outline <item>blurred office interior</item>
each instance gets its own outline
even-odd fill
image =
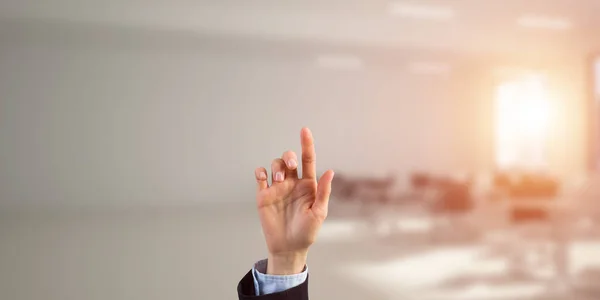
[[[299,128],[309,126],[315,135],[319,170],[336,170],[329,216],[309,256],[311,298],[318,299],[448,300],[600,299],[600,140],[600,0],[418,0],[295,0],[97,1],[53,0],[41,1],[1,0],[0,5],[0,300],[129,299],[235,299],[237,282],[266,252],[254,203],[254,168],[264,166],[287,150],[299,151]]]

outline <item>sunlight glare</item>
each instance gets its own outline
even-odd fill
[[[546,163],[546,144],[548,137],[550,114],[550,104],[543,78],[539,76],[528,76],[521,79],[507,82],[498,87],[496,103],[496,158],[498,166],[503,169],[520,168],[537,168],[544,167]]]

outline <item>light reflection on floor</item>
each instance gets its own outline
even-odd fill
[[[352,241],[358,241],[365,237],[368,233],[366,230],[366,223],[352,220],[328,220],[321,229],[319,233],[319,241],[324,243],[329,242]]]
[[[383,289],[393,286],[404,289],[424,289],[441,283],[465,272],[470,264],[475,262],[482,249],[478,248],[445,248],[422,252],[399,259],[378,263],[370,262],[348,266],[344,273],[351,274],[359,280],[373,286],[379,286]]]
[[[592,267],[600,269],[600,241],[589,241],[587,242],[578,242],[573,244],[570,248],[569,254],[570,264],[570,270],[571,274],[576,274],[584,271]]]
[[[422,293],[421,299],[450,300],[504,300],[529,299],[540,296],[547,292],[547,286],[542,283],[517,283],[507,284],[500,286],[492,286],[482,283],[466,286],[460,289],[435,291]]]
[[[600,240],[592,238],[573,241],[569,244],[567,274],[561,277],[550,253],[555,247],[546,224],[515,227],[511,226],[492,229],[484,235],[461,238],[450,222],[440,227],[447,229],[438,232],[435,228],[440,228],[439,221],[418,210],[383,209],[374,215],[361,215],[360,209],[355,209],[356,213],[350,217],[331,218],[325,223],[319,237],[319,243],[353,242],[353,251],[360,254],[354,255],[352,259],[336,267],[338,275],[350,284],[380,295],[387,295],[387,299],[418,300],[472,300],[591,299],[600,299]],[[581,298],[573,297],[574,289],[583,286],[588,290],[591,285],[593,290]],[[592,232],[593,222],[580,222],[577,230]],[[514,251],[524,253],[522,261],[514,262]],[[339,207],[340,215],[350,213]],[[515,272],[515,268],[520,269],[523,273]],[[434,237],[431,232],[437,232]]]
[[[554,272],[543,272],[552,269],[543,266],[531,272],[535,278],[512,278],[508,271],[508,257],[492,257],[486,256],[486,244],[456,247],[433,247],[429,250],[403,256],[397,259],[392,259],[382,262],[361,262],[339,268],[340,274],[353,282],[389,295],[393,297],[400,295],[407,295],[397,298],[389,299],[409,299],[412,295],[420,299],[459,300],[480,299],[530,299],[544,295],[551,292],[555,294],[561,291],[559,281],[557,286]],[[574,279],[577,274],[593,268],[600,268],[600,242],[575,242],[569,248],[570,273]],[[542,277],[535,277],[536,273],[546,275]]]
[[[375,236],[383,237],[393,233],[419,233],[423,234],[429,232],[433,226],[431,220],[423,217],[413,217],[391,222],[385,220],[372,223],[368,221],[348,220],[328,220],[323,226],[319,234],[319,242],[358,241],[365,238],[369,238]]]

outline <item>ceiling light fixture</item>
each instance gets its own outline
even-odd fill
[[[391,2],[388,7],[390,14],[405,17],[417,19],[433,20],[437,20],[442,21],[453,19],[455,16],[455,11],[448,7],[431,5],[417,4],[413,4],[397,2]]]
[[[317,59],[317,63],[320,67],[334,69],[341,69],[350,70],[359,69],[363,67],[363,61],[358,57],[353,55],[341,54],[329,54],[325,55],[320,55]]]
[[[450,73],[451,69],[450,65],[445,63],[431,62],[413,62],[408,64],[408,69],[413,73],[419,74],[438,75],[442,75]]]
[[[524,27],[531,28],[543,29],[558,30],[566,30],[571,28],[572,24],[567,20],[563,18],[559,18],[551,17],[536,15],[524,15],[517,20],[517,24]]]

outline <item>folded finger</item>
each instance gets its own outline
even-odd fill
[[[261,167],[255,169],[255,177],[257,182],[258,190],[259,191],[261,191],[267,188],[268,188],[267,172],[265,168]]]
[[[298,178],[297,170],[298,164],[297,155],[292,151],[287,151],[282,155],[282,159],[285,163],[286,167],[286,178]]]
[[[278,158],[273,160],[271,166],[272,176],[272,180],[273,184],[280,182],[283,182],[285,179],[286,166],[284,161],[283,160],[283,159]]]

